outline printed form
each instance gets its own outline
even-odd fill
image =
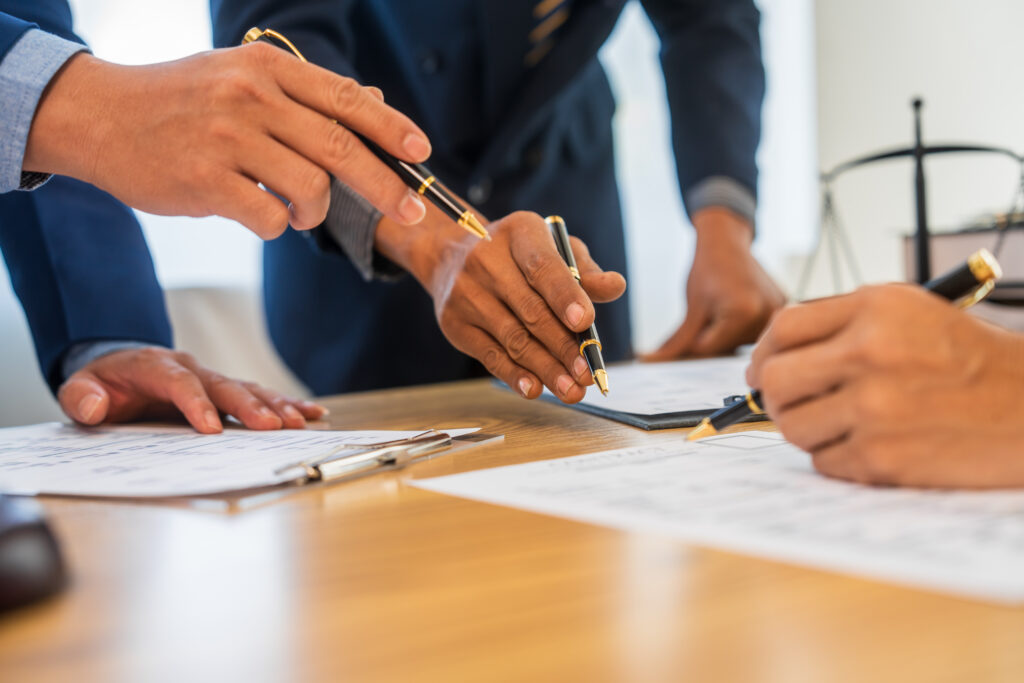
[[[341,446],[366,446],[415,436],[425,431],[337,431],[301,430],[255,431],[228,428],[222,434],[202,435],[187,427],[112,427],[84,428],[55,422],[31,426],[0,429],[0,491],[18,495],[44,494],[119,497],[175,497],[227,492],[276,485],[294,478],[295,473],[276,474],[277,469],[326,454]],[[477,431],[473,429],[445,430],[452,438]]]
[[[694,443],[662,443],[416,481],[413,485],[433,491],[631,531],[666,534],[690,543],[996,602],[1024,603],[1024,491],[958,492],[869,487],[825,478],[813,470],[809,456],[772,433],[753,432],[719,436]]]

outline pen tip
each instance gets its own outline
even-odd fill
[[[716,435],[717,431],[708,418],[704,418],[702,422],[687,435],[687,441],[695,441],[707,437]]]
[[[466,227],[474,234],[478,237],[485,240],[490,241],[492,240],[491,236],[481,222],[471,213],[467,212],[465,219]]]
[[[608,396],[608,386],[607,371],[600,369],[594,372],[594,379],[599,389],[604,396]]]

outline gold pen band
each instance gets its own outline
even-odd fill
[[[596,345],[599,350],[602,350],[602,346],[599,340],[595,339],[587,339],[580,344],[579,351],[582,356],[584,351],[587,347],[592,345]]]
[[[580,281],[581,279],[580,273],[577,267],[573,266],[569,266],[569,271],[577,281]]]
[[[1002,270],[998,262],[992,254],[986,249],[981,249],[968,257],[967,264],[972,274],[978,282],[982,284],[1002,278]]]
[[[436,180],[436,176],[430,176],[424,180],[417,191],[419,195],[424,195],[428,187],[433,184]]]
[[[749,393],[745,395],[746,402],[752,413],[756,415],[760,415],[764,414],[764,410],[754,401],[752,395]]]

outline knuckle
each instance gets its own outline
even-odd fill
[[[356,137],[349,131],[341,125],[333,125],[326,138],[324,147],[326,155],[336,164],[340,164],[346,162],[356,154],[359,143]]]
[[[865,382],[856,388],[853,395],[853,407],[855,416],[858,421],[866,421],[875,424],[890,417],[898,404],[898,399],[895,393],[888,387],[882,384],[874,382]]]
[[[502,335],[501,341],[509,356],[516,360],[522,359],[526,354],[530,347],[531,340],[529,334],[526,329],[518,325],[511,325]]]
[[[308,201],[315,201],[328,195],[330,191],[330,180],[328,175],[321,169],[311,165],[306,171],[300,181],[298,199]]]
[[[503,352],[495,346],[489,345],[483,352],[479,360],[492,375],[498,376],[501,371],[503,363]]]
[[[337,111],[347,113],[356,109],[360,106],[364,92],[362,86],[353,79],[341,76],[331,79],[329,87],[330,91],[329,96]]]
[[[520,319],[529,326],[534,327],[539,325],[549,316],[549,309],[545,301],[539,297],[532,294],[526,294],[520,301],[518,308]]]

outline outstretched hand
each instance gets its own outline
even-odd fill
[[[234,416],[248,428],[257,430],[298,429],[305,427],[306,421],[322,418],[328,411],[318,404],[291,398],[256,384],[227,378],[200,365],[188,354],[158,347],[121,350],[98,358],[68,378],[58,391],[58,400],[65,413],[74,420],[85,425],[126,422],[145,419],[158,419],[183,415],[196,430],[204,434],[219,433],[223,428],[220,413]]]

